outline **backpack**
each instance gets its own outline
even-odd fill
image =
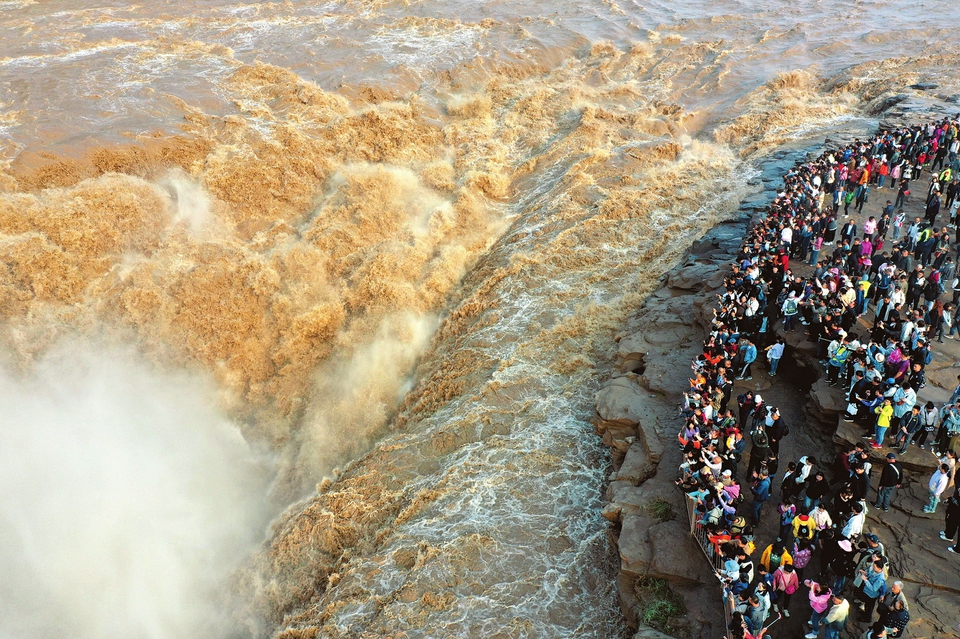
[[[751,436],[752,442],[754,446],[764,447],[768,446],[768,439],[765,432],[760,428],[754,430]]]
[[[796,314],[798,309],[796,301],[792,299],[787,299],[785,306],[785,314],[790,315]]]
[[[930,349],[926,349],[924,356],[924,364],[927,365],[931,364],[933,360],[933,355],[931,350]]]
[[[810,530],[808,525],[804,523],[799,526],[798,531],[798,537],[803,538],[810,538]]]

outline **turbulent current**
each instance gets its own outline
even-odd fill
[[[0,1],[0,451],[0,637],[274,636],[293,637],[615,637],[625,632],[615,593],[617,560],[598,507],[610,459],[591,427],[593,394],[608,371],[617,330],[693,240],[733,211],[750,190],[763,155],[794,139],[876,115],[926,83],[955,102],[958,32],[941,24],[941,3],[857,2],[627,2],[615,0],[532,1],[158,2],[133,5],[107,0]]]

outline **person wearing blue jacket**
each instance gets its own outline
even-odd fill
[[[764,504],[770,497],[771,483],[766,471],[760,471],[757,479],[754,485],[751,489],[753,494],[753,513],[755,524],[759,524],[762,508]]]
[[[869,623],[872,619],[873,612],[878,599],[886,593],[887,585],[884,576],[884,569],[887,561],[882,557],[878,557],[873,563],[864,570],[858,571],[862,581],[858,595],[861,602],[860,607],[860,621]]]
[[[749,340],[744,339],[740,347],[743,351],[743,358],[744,366],[740,374],[736,379],[744,379],[748,380],[752,379],[751,370],[750,371],[752,363],[756,360],[758,353],[756,346]]]
[[[839,383],[838,379],[851,353],[850,343],[845,334],[839,342],[832,343],[828,349],[828,364],[827,371],[828,385],[835,386]]]

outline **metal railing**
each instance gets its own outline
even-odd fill
[[[714,570],[718,572],[722,569],[724,561],[719,547],[719,543],[711,540],[711,535],[707,528],[699,523],[696,511],[696,503],[688,497],[684,497],[686,502],[690,533]],[[721,590],[721,598],[725,621],[725,629],[729,628],[732,618],[732,614]]]

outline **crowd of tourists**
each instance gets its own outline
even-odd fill
[[[925,370],[932,360],[931,344],[960,333],[960,318],[955,311],[960,289],[950,229],[958,224],[960,141],[955,120],[885,131],[796,165],[787,175],[765,218],[749,230],[715,307],[712,330],[692,365],[694,374],[681,411],[684,423],[677,437],[684,453],[677,482],[696,506],[694,512],[722,580],[731,621],[729,639],[758,639],[779,619],[793,613],[808,616],[806,638],[836,639],[849,622],[866,623],[865,639],[901,636],[910,619],[911,607],[894,575],[882,539],[864,529],[869,508],[888,511],[905,479],[898,459],[912,446],[933,451],[925,512],[945,516],[942,539],[951,541],[949,552],[960,553],[960,492],[954,480],[960,432],[960,380],[947,404],[920,403],[916,395],[926,385]],[[775,376],[787,345],[781,334],[804,329],[815,344],[829,384],[841,388],[847,401],[845,420],[863,426],[863,440],[825,461],[806,455],[783,463],[780,444],[792,434],[784,416],[758,393],[746,391],[733,398],[734,380],[750,380],[759,361],[766,360],[770,376]],[[897,194],[861,225],[848,215],[851,205],[862,213],[872,189]],[[776,517],[778,534],[770,543],[761,543],[754,534],[763,517]],[[907,198],[924,198],[924,217],[908,220],[901,208]],[[791,260],[809,263],[813,273],[804,278],[791,271]]]

